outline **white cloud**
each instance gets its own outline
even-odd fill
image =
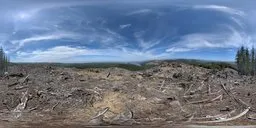
[[[17,52],[16,57],[12,60],[15,62],[74,62],[93,62],[114,61],[140,61],[154,59],[159,59],[163,58],[167,56],[167,54],[154,54],[150,51],[146,52],[139,51],[137,50],[124,48],[120,49],[114,48],[110,49],[90,49],[83,47],[58,46],[52,48],[44,50],[37,50],[29,52]]]
[[[224,6],[216,5],[196,5],[192,8],[197,9],[206,9],[218,11],[226,13],[231,14],[242,16],[246,15],[245,14],[244,12],[239,10]]]
[[[188,48],[184,48],[180,47],[179,49],[179,47],[175,48],[177,47],[174,47],[167,49],[166,52],[170,52],[174,53],[181,52],[187,52],[193,50],[193,49]]]
[[[184,52],[194,50],[209,48],[226,48],[224,49],[233,48],[237,48],[243,45],[244,46],[246,46],[251,47],[253,44],[252,38],[245,33],[241,32],[239,32],[233,28],[231,27],[228,28],[231,30],[231,33],[224,33],[220,32],[216,34],[217,33],[209,34],[199,33],[187,35],[182,37],[180,41],[176,42],[170,46],[171,47],[167,49],[166,52]]]
[[[126,15],[130,16],[129,15],[142,14],[153,12],[151,9],[140,9],[142,10],[137,10],[129,13]]]
[[[145,31],[138,31],[140,32],[136,32],[133,34],[136,39],[138,43],[138,45],[141,49],[142,47],[143,52],[145,50],[147,50],[161,43],[165,38],[165,37],[160,38],[152,39],[148,41],[145,41],[145,39],[143,39],[143,37],[145,33]]]
[[[143,41],[145,40],[141,38],[137,38],[138,43],[141,49],[142,47],[142,50],[146,50],[151,48],[155,46],[160,43],[161,43],[161,39],[157,40],[147,41]]]
[[[245,26],[245,23],[244,23],[239,19],[232,16],[232,17],[229,18],[239,26],[242,28],[246,27]]]
[[[79,47],[60,46],[59,46],[44,50],[37,50],[30,52],[17,52],[17,55],[15,60],[13,61],[20,62],[65,62],[69,59],[78,56],[84,55],[88,55],[97,54],[92,50],[90,50],[90,51],[85,48]]]
[[[80,38],[80,35],[79,34],[64,32],[58,32],[54,33],[43,35],[31,37],[19,40],[13,40],[10,42],[14,45],[16,45],[16,49],[14,50],[17,50],[25,45],[25,44],[38,42],[48,40],[55,40],[67,38],[68,39],[76,39]]]
[[[120,25],[120,29],[123,29],[131,26],[131,24],[127,24],[123,25]]]
[[[126,45],[126,43],[124,37],[122,36],[118,33],[106,28],[101,28],[101,29],[93,31],[85,32],[83,36],[83,41],[81,42],[86,43],[98,43],[103,47],[107,47],[111,46],[111,47],[119,45]],[[89,42],[86,42],[87,41]]]

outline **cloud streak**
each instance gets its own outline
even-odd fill
[[[231,27],[229,27],[229,28],[231,32],[229,33],[221,33],[215,34],[217,33],[210,34],[200,33],[187,35],[182,37],[181,40],[171,45],[170,48],[165,51],[168,52],[186,52],[194,50],[205,49],[209,48],[211,49],[222,48],[226,49],[233,48],[237,48],[243,45],[244,46],[250,47],[254,45],[252,38],[245,33],[241,32],[238,31]]]
[[[157,54],[157,55],[150,52],[143,52],[131,49],[124,49],[126,48],[120,49],[89,49],[85,47],[81,47],[61,46],[58,46],[44,50],[37,50],[30,52],[17,52],[15,59],[12,61],[17,62],[67,62],[65,63],[72,62],[100,62],[107,61],[105,62],[118,61],[123,60],[123,62],[132,61],[138,61],[154,59],[160,59],[167,55],[165,54]],[[98,56],[97,59],[93,57]],[[83,59],[80,58],[82,57]]]
[[[55,32],[57,33],[53,33],[44,35],[35,36],[27,38],[20,40],[15,40],[11,41],[12,44],[17,46],[16,49],[17,50],[27,44],[32,43],[36,43],[42,41],[52,40],[67,39],[77,39],[81,38],[81,36],[77,34],[65,32]]]
[[[145,14],[153,12],[151,9],[140,9],[142,10],[138,10],[128,13],[127,16],[139,14]]]
[[[126,24],[124,25],[120,25],[120,29],[122,29],[126,28],[131,27],[131,24]]]
[[[196,5],[192,8],[197,9],[204,9],[213,10],[226,13],[234,15],[243,16],[245,16],[245,13],[242,11],[228,7],[224,6],[216,5]]]

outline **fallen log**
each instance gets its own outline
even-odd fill
[[[195,117],[194,120],[214,120],[226,117],[226,118],[229,117],[230,117],[230,115],[234,113],[235,111],[236,113],[236,109],[235,109],[230,112],[226,114],[222,114],[214,115],[215,116],[208,115],[205,117]]]
[[[247,118],[251,120],[256,120],[256,115],[255,117],[250,115],[247,117]]]
[[[52,108],[53,111],[57,106],[58,106],[60,102],[56,103]]]
[[[97,115],[90,119],[91,120],[87,123],[90,125],[100,126],[101,125],[105,125],[106,123],[103,119],[104,114],[109,110],[109,107],[104,108],[101,112],[100,110],[97,114]]]
[[[28,79],[29,75],[28,74],[25,78],[20,81],[20,85],[21,84],[25,83]]]
[[[228,91],[224,85],[224,84],[221,83],[221,87],[229,97],[230,97],[239,105],[242,103],[237,99],[230,93]]]
[[[240,99],[235,98],[235,96],[231,93],[228,92],[228,91],[222,83],[221,82],[221,86],[222,88],[229,97],[231,97],[240,107],[242,105],[243,108],[247,108],[250,107],[250,111],[255,112],[256,112],[256,109],[254,108],[253,108]]]
[[[19,104],[18,105],[13,111],[14,112],[22,112],[26,107],[28,99],[28,90],[24,93],[23,94],[23,95],[21,99],[21,103]]]
[[[20,86],[13,88],[16,90],[21,90],[29,87],[27,86]]]
[[[26,107],[27,106],[28,98],[28,90],[24,93],[23,94],[23,95],[21,99],[21,103],[17,105],[17,107],[11,112],[14,113],[14,117],[17,118],[19,118],[22,114],[22,113]]]
[[[190,102],[190,104],[194,104],[205,103],[210,103],[215,101],[219,99],[222,100],[222,95],[217,96],[216,98],[210,99],[206,99],[198,101]]]
[[[165,80],[164,80],[161,85],[159,89],[161,91],[165,83]]]
[[[107,79],[111,74],[110,71],[107,75]]]
[[[6,85],[9,87],[15,86],[19,84],[19,82],[13,82],[13,83]]]
[[[184,96],[189,92],[194,84],[193,84],[191,85],[190,85],[188,89],[184,94]]]
[[[235,116],[234,117],[221,119],[212,121],[197,121],[194,123],[218,123],[230,121],[235,120],[243,116],[249,112],[250,108],[249,106],[248,108],[244,110],[244,111],[239,114]]]
[[[211,87],[209,83],[208,86],[208,91],[207,89],[208,94],[211,94]]]
[[[109,107],[107,107],[103,109],[103,111],[98,112],[97,115],[92,118],[93,119],[97,118],[104,115],[109,109]]]

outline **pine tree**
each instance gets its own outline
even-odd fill
[[[3,75],[4,71],[4,63],[3,59],[5,58],[3,58],[4,56],[4,55],[2,47],[0,49],[0,76]]]
[[[255,48],[254,51],[254,55],[255,53],[254,58],[254,65],[253,63],[254,70],[254,74],[253,74],[255,77],[256,73],[256,59]]]
[[[243,45],[240,50],[240,56],[239,54],[240,58],[240,65],[241,67],[240,66],[241,70],[240,68],[241,74],[241,75],[245,75],[245,49]]]
[[[245,75],[249,75],[251,71],[250,60],[250,53],[248,48],[246,48],[245,51]]]
[[[6,56],[2,47],[0,47],[0,76],[1,76],[6,72],[8,71],[9,60],[7,56]]]
[[[239,73],[241,74],[241,53],[240,49],[239,49],[236,54],[236,62],[237,68]]]
[[[255,73],[255,51],[254,47],[252,47],[251,52],[251,58],[250,56],[251,62],[251,75],[253,75],[254,77]]]

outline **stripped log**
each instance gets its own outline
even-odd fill
[[[60,103],[61,102],[57,102],[52,108],[53,111]]]
[[[251,120],[256,120],[256,114],[254,115],[249,115],[247,118]]]
[[[226,117],[227,119],[227,117],[231,117],[231,113],[232,115],[235,111],[236,113],[236,109],[235,109],[230,112],[226,114],[222,114],[214,115],[215,116],[208,115],[205,117],[195,117],[194,120],[214,120]]]
[[[218,123],[230,121],[235,120],[243,116],[248,113],[248,112],[250,109],[250,107],[249,107],[246,109],[241,113],[233,117],[229,118],[222,119],[211,121],[197,121],[194,123]]]
[[[210,99],[206,99],[198,101],[190,102],[190,104],[194,104],[205,103],[210,103],[215,101],[219,99],[222,100],[222,95],[217,96],[216,98]]]
[[[228,91],[224,85],[224,84],[221,83],[221,86],[222,88],[229,97],[230,97],[239,105],[242,103],[237,99],[230,93]]]
[[[24,93],[23,94],[23,95],[21,99],[21,103],[19,104],[18,105],[13,111],[14,112],[22,112],[26,107],[28,99],[28,90]]]
[[[25,83],[28,79],[29,75],[28,74],[25,78],[20,81],[20,85],[21,84]]]
[[[209,83],[208,86],[208,94],[211,94],[211,87]]]
[[[104,115],[109,109],[109,107],[107,107],[103,109],[103,111],[98,112],[97,115],[92,118],[93,119],[97,118]]]
[[[24,93],[23,94],[23,95],[21,99],[21,103],[17,105],[17,107],[12,111],[14,114],[14,118],[19,118],[22,114],[22,113],[26,107],[27,106],[28,98],[28,90]]]
[[[256,109],[254,108],[253,108],[246,103],[240,99],[235,98],[235,96],[231,93],[229,93],[225,86],[221,83],[221,86],[222,88],[229,97],[231,97],[240,107],[242,105],[243,108],[247,108],[250,107],[250,111],[255,112],[256,112]]]
[[[107,79],[109,77],[111,73],[109,72],[107,75]]]
[[[165,83],[165,80],[164,80],[161,85],[159,89],[161,91]]]

